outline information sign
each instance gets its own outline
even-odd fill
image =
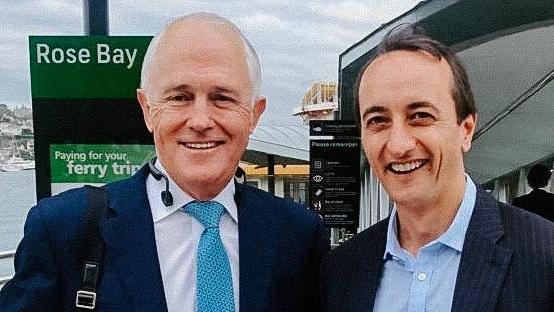
[[[133,174],[152,158],[155,154],[154,146],[150,145],[109,145],[103,144],[99,145],[77,144],[50,145],[50,162],[51,172],[52,194],[56,194],[63,191],[88,184],[94,185],[107,183],[119,180],[127,177]]]
[[[319,121],[310,123],[311,130],[318,127],[315,132],[324,136],[336,136],[332,139],[310,139],[310,208],[322,215],[326,226],[331,227],[354,229],[358,227],[360,191],[360,141],[355,132],[351,131],[352,125],[343,121]],[[347,129],[341,133],[340,129]],[[340,134],[346,134],[342,138]]]
[[[41,199],[69,188],[87,184],[102,184],[129,176],[153,154],[153,139],[145,127],[141,111],[136,99],[136,90],[140,84],[140,73],[145,52],[152,37],[147,36],[30,36],[29,42],[31,81],[35,146],[35,161],[37,185],[37,198]]]
[[[310,121],[310,136],[334,136],[339,138],[350,137],[359,137],[359,131],[357,125],[349,121],[337,120],[323,120],[317,121]]]

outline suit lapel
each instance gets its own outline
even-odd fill
[[[383,256],[386,248],[387,228],[389,218],[387,218],[380,225],[385,227],[376,235],[374,249],[370,252],[368,252],[366,266],[366,270],[369,281],[368,295],[358,298],[368,298],[368,302],[361,302],[359,306],[361,310],[366,308],[364,307],[373,307],[375,302],[376,295],[383,272],[384,268],[384,261]],[[367,251],[371,250],[367,247]]]
[[[275,217],[268,206],[268,203],[264,203],[254,192],[243,185],[236,183],[235,200],[237,204],[239,225],[239,244],[240,288],[240,311],[267,311],[272,310],[270,306],[272,293],[272,276],[276,263],[277,252],[275,240],[279,237],[279,233],[276,233],[278,226],[275,225]]]
[[[147,197],[145,180],[149,172],[144,167],[131,178],[123,182],[113,184],[108,187],[109,209],[106,219],[103,225],[103,233],[106,253],[105,258],[109,264],[105,266],[105,274],[112,273],[118,276],[122,283],[114,287],[122,287],[129,301],[129,311],[167,311],[162,279],[160,271],[151,212]]]
[[[511,260],[512,252],[509,247],[499,243],[504,233],[499,203],[479,188],[474,211],[466,235],[458,272],[452,307],[452,312],[471,311],[494,311],[500,290]]]
[[[350,289],[355,293],[351,296],[346,296],[355,299],[349,304],[353,311],[371,311],[374,305],[377,291],[383,272],[384,261],[383,256],[386,248],[387,230],[388,222],[389,217],[377,224],[374,232],[364,237],[364,241],[360,242],[357,246],[364,246],[361,248],[357,248],[354,252],[353,259],[362,259],[362,261],[356,261],[348,266],[360,266],[354,270],[355,274],[352,280],[354,285]]]

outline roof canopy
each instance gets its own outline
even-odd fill
[[[263,166],[267,166],[267,155],[274,155],[276,164],[288,165],[293,164],[307,164],[309,161],[309,128],[306,126],[286,125],[264,124],[259,124],[254,132],[250,137],[249,143],[246,151],[242,159],[243,161]]]

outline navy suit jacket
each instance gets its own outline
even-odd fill
[[[320,261],[330,244],[322,221],[317,215],[294,203],[248,186],[237,184],[235,198],[238,207],[239,233],[240,311],[318,311],[317,278]],[[82,283],[82,249],[84,238],[82,233],[83,211],[85,204],[85,190],[81,187],[41,201],[29,211],[23,237],[15,257],[15,277],[0,291],[0,311],[74,311],[76,292]],[[154,228],[145,185],[148,170],[143,168],[131,178],[107,185],[109,209],[102,223],[102,234],[105,244],[96,311],[167,311],[155,240]]]
[[[475,208],[466,234],[453,297],[452,312],[468,311],[483,312],[501,311],[506,312],[537,312],[554,311],[554,224],[531,213],[500,203],[482,190],[478,190]],[[321,300],[325,311],[344,312],[372,311],[376,294],[383,271],[388,219],[387,218],[352,238],[326,255],[323,260],[320,274]]]

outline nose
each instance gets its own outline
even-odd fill
[[[390,129],[389,135],[386,146],[391,155],[396,158],[401,158],[405,156],[416,147],[416,141],[413,135],[405,125],[399,124],[393,124]]]
[[[191,109],[189,117],[187,121],[187,126],[194,131],[198,132],[202,132],[210,129],[214,127],[214,122],[211,115],[210,104],[206,99],[197,98],[191,106]]]

